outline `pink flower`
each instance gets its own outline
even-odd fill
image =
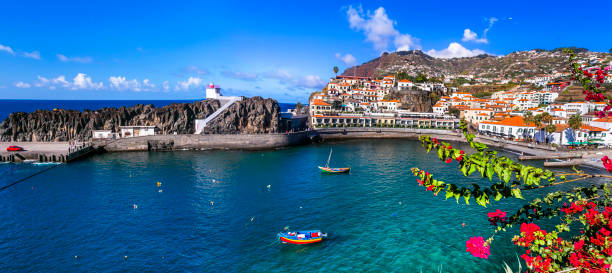
[[[487,259],[490,254],[489,250],[489,246],[485,244],[483,237],[478,236],[480,237],[470,237],[470,238],[466,243],[466,252],[470,252],[475,257]]]

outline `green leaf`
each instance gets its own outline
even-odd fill
[[[512,171],[511,171],[507,168],[506,167],[503,171],[503,179],[506,184],[510,181],[511,177]]]
[[[443,160],[444,158],[444,151],[442,150],[445,150],[441,147],[439,147],[437,153],[440,160]]]
[[[515,188],[511,190],[512,194],[515,198],[523,199],[521,192],[522,191],[518,188]]]
[[[493,175],[495,172],[495,171],[492,164],[490,164],[490,163],[486,165],[486,174],[488,178],[488,179],[492,181]]]
[[[501,200],[503,196],[501,192],[497,191],[496,190],[494,200],[497,201]]]

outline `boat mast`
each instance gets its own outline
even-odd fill
[[[329,163],[331,158],[332,152],[332,148],[330,148],[330,152],[326,166],[327,167],[329,167]]]

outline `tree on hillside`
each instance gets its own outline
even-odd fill
[[[333,69],[334,72],[336,77],[337,77],[337,73],[339,72],[339,68],[336,66],[334,66]]]
[[[459,109],[453,107],[449,107],[447,111],[449,112],[447,113],[458,118],[460,116],[460,112]]]
[[[420,72],[416,78],[415,82],[420,83],[422,83],[427,82],[428,78],[423,74],[421,73]]]
[[[580,115],[576,114],[576,115],[571,116],[568,122],[569,125],[571,129],[577,130],[581,128],[582,126],[582,119]]]
[[[538,115],[533,116],[533,121],[536,126],[539,127],[542,125],[542,115],[540,114],[536,114]]]
[[[551,134],[556,131],[556,129],[555,125],[551,124],[550,124],[548,125],[547,125],[545,129],[547,133]]]
[[[525,123],[527,125],[533,122],[534,122],[534,118],[532,112],[528,111],[523,115],[524,124]]]
[[[541,114],[541,118],[542,122],[547,123],[545,124],[550,124],[552,122],[553,118],[548,112],[545,112]]]

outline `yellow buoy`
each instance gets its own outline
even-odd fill
[[[161,182],[157,182],[157,187],[161,187],[162,183]]]

